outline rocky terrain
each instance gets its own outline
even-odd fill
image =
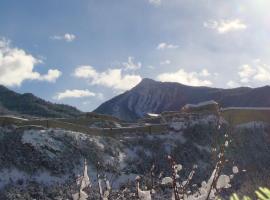
[[[132,121],[143,117],[148,113],[156,113],[158,114],[165,111],[179,111],[186,103],[194,104],[205,101],[214,100],[219,103],[223,107],[270,107],[270,87],[268,86],[257,88],[252,88],[244,87],[231,89],[227,89],[204,87],[195,87],[183,85],[178,83],[166,82],[160,82],[149,79],[143,79],[139,84],[129,91],[125,92],[102,104],[94,111],[103,114],[107,114],[126,120]]]
[[[236,95],[248,95],[267,90],[267,87],[258,89],[240,88],[233,90],[223,90],[203,87],[197,88],[171,83],[161,83],[146,79],[133,89],[103,104],[98,110],[110,115],[91,113],[83,113],[72,107],[50,103],[38,98],[31,94],[18,94],[3,87],[0,88],[0,115],[24,116],[24,118],[5,116],[0,119],[0,199],[12,200],[17,199],[23,200],[38,199],[42,200],[57,199],[73,199],[74,195],[78,190],[78,180],[84,173],[86,163],[87,170],[92,186],[92,193],[89,198],[94,200],[98,198],[98,182],[100,175],[108,180],[112,187],[111,200],[120,194],[125,196],[117,199],[134,199],[136,177],[141,176],[143,186],[148,187],[153,173],[157,182],[161,183],[162,177],[170,176],[171,170],[168,155],[183,166],[180,179],[186,179],[194,165],[198,166],[192,183],[198,187],[202,186],[204,181],[210,178],[217,161],[217,154],[225,140],[224,136],[229,133],[229,146],[226,150],[225,156],[227,161],[222,173],[234,178],[230,181],[231,187],[220,195],[225,197],[234,192],[253,195],[258,186],[264,186],[269,187],[270,173],[270,130],[269,109],[263,108],[259,109],[243,107],[235,107],[219,110],[219,105],[214,100],[195,104],[199,98],[206,99],[210,96],[218,99],[225,105],[239,105],[227,100]],[[153,199],[168,199],[172,193],[161,187]],[[140,118],[138,122],[128,123],[114,116],[132,120]],[[232,169],[236,165],[240,171],[237,175],[232,175]],[[251,99],[248,105],[257,106],[267,106],[267,104],[253,104]],[[172,93],[161,92],[160,87],[164,91],[170,91],[171,87],[175,88]],[[190,100],[190,104],[186,105],[180,110],[181,105]],[[219,120],[221,124],[219,131],[217,124]],[[244,105],[246,101],[239,101]],[[154,171],[150,172],[154,164]],[[267,103],[267,94],[265,98]]]
[[[186,177],[194,164],[199,165],[194,178],[194,183],[199,185],[211,175],[216,161],[213,155],[212,148],[219,147],[218,143],[222,142],[224,133],[229,130],[228,124],[224,121],[220,132],[216,131],[217,116],[210,114],[206,114],[182,118],[175,116],[168,121],[168,130],[161,134],[128,133],[117,136],[98,136],[58,129],[47,129],[40,127],[35,128],[10,126],[1,127],[0,132],[0,199],[72,199],[72,195],[75,191],[76,178],[83,173],[83,164],[85,158],[88,165],[88,172],[93,188],[97,188],[97,171],[106,175],[110,181],[115,192],[128,188],[134,190],[134,182],[137,175],[147,178],[153,163],[156,167],[156,176],[162,171],[166,177],[170,172],[170,167],[166,156],[171,155],[177,162],[182,164],[184,169],[182,176]],[[232,187],[227,193],[235,192],[246,194],[252,193],[260,185],[269,186],[270,144],[270,125],[260,122],[252,122],[235,127],[230,135],[231,142],[226,155],[228,162],[224,170],[227,174],[231,174],[232,166],[238,166],[240,173],[232,181]]]

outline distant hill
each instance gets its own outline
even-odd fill
[[[242,87],[231,89],[227,89],[204,87],[194,87],[172,82],[160,82],[149,79],[143,79],[139,84],[130,90],[113,98],[110,100],[100,105],[94,112],[112,115],[121,119],[130,121],[138,119],[142,117],[147,113],[160,113],[164,111],[179,111],[186,103],[195,104],[205,101],[213,100],[219,103],[223,107],[270,107],[270,87],[268,86],[257,88]]]
[[[27,115],[39,117],[74,117],[80,115],[82,112],[75,108],[71,106],[60,104],[56,104],[49,102],[37,97],[30,93],[20,94],[13,91],[3,86],[0,86],[0,114],[12,114]]]

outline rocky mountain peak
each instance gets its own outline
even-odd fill
[[[159,82],[145,77],[139,84],[132,89],[100,105],[94,112],[112,115],[121,119],[131,121],[136,120],[144,116],[148,113],[156,113],[158,114],[165,111],[178,111],[186,104],[195,104],[206,101],[213,100],[219,103],[223,107],[266,107],[270,106],[270,87],[254,88],[239,88],[227,89],[204,87],[199,87],[189,86],[177,83],[163,82]]]
[[[136,86],[134,87],[137,88],[141,88],[141,87],[145,88],[153,86],[158,83],[158,82],[152,79],[148,78],[143,78],[140,83]]]

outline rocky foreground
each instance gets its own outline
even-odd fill
[[[0,199],[72,199],[72,195],[76,192],[76,179],[83,174],[85,159],[88,166],[88,174],[93,188],[97,188],[97,174],[104,174],[110,182],[113,192],[128,191],[134,191],[136,176],[140,175],[146,184],[152,166],[154,163],[156,177],[162,172],[164,177],[170,174],[170,166],[166,156],[171,155],[177,162],[182,164],[183,168],[182,176],[187,177],[194,164],[198,165],[193,181],[197,186],[209,178],[216,162],[213,151],[223,141],[223,136],[229,129],[228,123],[224,121],[221,130],[217,133],[216,126],[217,118],[213,115],[202,115],[196,119],[184,119],[172,118],[169,124],[170,130],[161,134],[126,134],[122,136],[97,136],[57,129],[30,128],[21,128],[14,126],[0,127]],[[226,153],[227,162],[223,173],[230,175],[233,166],[238,166],[240,172],[231,182],[232,187],[221,195],[226,195],[232,192],[237,192],[241,194],[250,194],[259,186],[270,186],[270,126],[264,123],[254,122],[247,124],[242,124],[230,131],[230,143]]]

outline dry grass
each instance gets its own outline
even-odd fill
[[[222,111],[221,115],[225,118],[225,120],[233,124],[233,125],[237,125],[254,121],[258,121],[270,123],[270,110],[261,110],[235,109],[229,109],[231,110],[226,110]]]

